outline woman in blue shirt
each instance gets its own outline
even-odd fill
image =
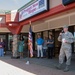
[[[52,59],[53,55],[54,42],[53,37],[52,39],[52,35],[49,35],[49,39],[47,40],[48,52],[48,58],[51,59]]]

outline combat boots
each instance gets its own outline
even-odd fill
[[[64,72],[70,71],[69,70],[69,65],[66,65],[65,70],[64,68]]]
[[[55,67],[59,70],[61,70],[61,64],[60,63],[59,65]]]

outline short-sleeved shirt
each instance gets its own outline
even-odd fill
[[[50,44],[47,44],[48,47],[54,47],[54,43]],[[54,42],[54,40],[52,39],[48,39],[47,42]]]
[[[45,41],[41,38],[38,38],[36,41],[37,45],[42,45],[44,42]]]

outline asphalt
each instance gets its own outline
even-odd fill
[[[63,66],[61,70],[57,70],[55,67],[57,64],[58,66],[58,58],[49,59],[45,58],[42,59],[42,58],[37,59],[39,58],[30,58],[26,57],[22,59],[11,59],[11,56],[3,56],[5,57],[0,57],[0,75],[75,75],[75,57],[72,58],[72,62],[70,67],[70,71],[66,72],[63,71],[63,70],[65,66],[65,64],[63,64]],[[29,64],[25,64],[27,63],[28,60],[29,62]]]

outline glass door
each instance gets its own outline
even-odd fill
[[[13,36],[12,34],[8,34],[8,50],[11,51],[12,51],[12,48]]]

